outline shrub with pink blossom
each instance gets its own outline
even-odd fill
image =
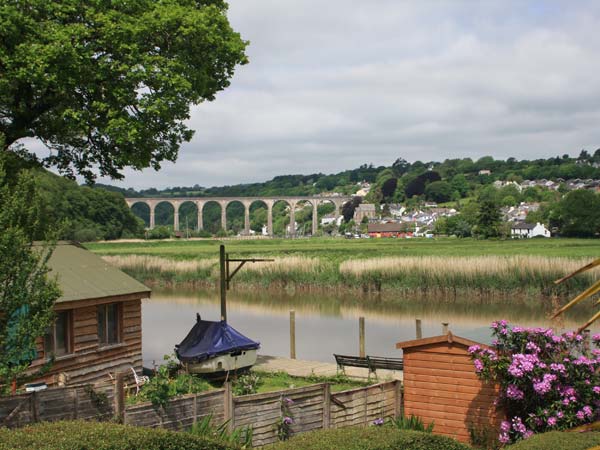
[[[559,335],[547,328],[534,328],[510,327],[505,320],[492,323],[493,343],[490,348],[475,345],[469,348],[476,371],[482,379],[496,383],[500,386],[499,406],[506,412],[508,420],[502,422],[498,441],[505,444],[528,438],[535,433],[551,430],[561,430],[597,420],[600,406],[600,350],[586,348],[583,336],[572,332]],[[600,341],[600,335],[594,335],[592,340],[596,348]]]

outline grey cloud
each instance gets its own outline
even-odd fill
[[[160,172],[130,172],[122,185],[138,187],[185,185],[219,185],[266,180],[278,174],[330,172],[351,168],[364,163],[389,164],[400,155],[410,160],[439,160],[448,157],[511,156],[535,158],[600,147],[600,76],[600,35],[600,3],[592,1],[426,1],[402,2],[383,0],[375,2],[331,0],[327,2],[312,0],[230,0],[230,18],[235,28],[252,43],[249,48],[250,64],[239,68],[229,88],[218,95],[216,101],[193,107],[190,126],[197,130],[192,142],[183,146],[178,163],[165,165]]]

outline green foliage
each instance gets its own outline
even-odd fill
[[[129,403],[134,403],[144,401],[150,401],[155,408],[165,408],[170,399],[177,396],[187,394],[204,392],[210,390],[212,387],[208,382],[200,377],[185,373],[177,374],[176,361],[169,356],[165,355],[166,364],[160,366],[154,376],[150,378],[150,382],[142,386],[138,395],[128,398]]]
[[[412,415],[408,416],[410,417],[402,416],[396,418],[390,417],[389,420],[390,425],[400,430],[410,430],[423,432],[427,433],[431,433],[434,428],[434,422],[432,422],[428,425],[425,425],[421,418],[417,416]]]
[[[324,430],[299,434],[286,441],[274,445],[272,450],[406,450],[469,450],[469,447],[449,438],[416,431],[404,430],[397,430],[389,425],[356,428],[345,428]]]
[[[451,200],[453,191],[451,186],[449,182],[443,181],[435,181],[428,184],[425,189],[425,195],[426,199],[432,201],[440,203],[447,202]]]
[[[22,381],[18,379],[37,356],[35,339],[43,335],[54,319],[53,304],[61,296],[56,280],[49,277],[46,264],[54,248],[52,243],[33,245],[37,236],[44,236],[51,240],[52,236],[44,227],[40,196],[36,190],[32,173],[28,171],[21,172],[11,186],[5,174],[2,159],[0,159],[0,349],[0,392],[8,389],[12,380]]]
[[[217,441],[238,446],[242,449],[248,449],[252,448],[253,430],[251,426],[238,428],[230,432],[228,428],[230,421],[228,420],[218,425],[213,424],[212,414],[203,417],[200,421],[195,423],[188,431],[193,435],[204,437],[209,437]]]
[[[546,433],[535,435],[528,439],[519,442],[505,448],[513,450],[587,450],[600,445],[600,433],[596,432],[587,433],[567,432],[561,432],[553,431]]]
[[[0,450],[23,450],[27,449],[46,450],[190,450],[236,450],[241,447],[233,443],[222,442],[208,436],[201,436],[188,433],[173,432],[162,429],[153,429],[90,421],[65,421],[52,423],[46,422],[14,430],[0,427]]]
[[[261,377],[257,373],[253,372],[248,373],[240,376],[233,382],[232,389],[233,393],[238,396],[242,395],[246,395],[253,394],[257,393],[261,381]]]
[[[488,238],[501,237],[501,215],[498,204],[496,200],[496,194],[494,188],[489,188],[482,191],[478,198],[478,212],[476,218],[476,223],[472,233],[478,237],[487,239]]]
[[[157,226],[152,229],[148,231],[148,239],[166,239],[170,237],[171,237],[171,230],[169,227],[165,226]]]
[[[180,143],[189,141],[194,134],[184,123],[189,117],[190,104],[213,100],[217,92],[227,87],[237,65],[247,62],[244,51],[247,44],[230,26],[226,17],[227,5],[223,0],[196,2],[185,0],[118,2],[43,1],[29,0],[16,2],[3,2],[0,8],[0,50],[3,68],[0,80],[0,104],[3,114],[0,130],[7,138],[2,149],[6,150],[23,138],[36,137],[53,151],[43,162],[69,174],[78,173],[90,180],[95,178],[91,168],[97,168],[101,175],[122,178],[121,170],[128,165],[138,170],[149,166],[159,170],[162,160],[175,161]]]
[[[592,237],[600,232],[600,195],[588,190],[575,190],[567,194],[558,204],[552,214],[552,222],[559,227],[561,235],[571,237]]]

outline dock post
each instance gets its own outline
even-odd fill
[[[422,323],[421,319],[416,319],[416,339],[421,339],[422,337]]]
[[[296,359],[296,348],[295,327],[295,310],[290,310],[290,358],[292,359]]]
[[[442,322],[442,333],[443,335],[447,335],[449,332],[449,323],[447,322]]]
[[[220,244],[220,289],[221,311],[221,321],[227,322],[226,301],[226,282],[227,284],[226,276],[226,263],[225,246]]]
[[[365,318],[363,317],[359,317],[359,356],[364,358],[366,356],[365,347]]]

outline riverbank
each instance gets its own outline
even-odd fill
[[[237,275],[235,281],[236,286],[266,289],[331,289],[369,293],[391,293],[411,295],[415,293],[434,293],[444,296],[456,296],[466,293],[484,296],[492,295],[547,296],[566,297],[582,290],[599,276],[594,273],[586,273],[556,287],[553,281],[582,266],[600,254],[600,241],[571,239],[557,240],[484,241],[451,239],[431,240],[408,240],[382,239],[360,240],[326,239],[279,240],[226,242],[227,251],[234,256],[272,258],[275,262],[246,265]],[[142,281],[163,286],[214,286],[219,277],[217,254],[219,241],[163,241],[159,242],[96,243],[87,247],[104,256],[106,260]]]

